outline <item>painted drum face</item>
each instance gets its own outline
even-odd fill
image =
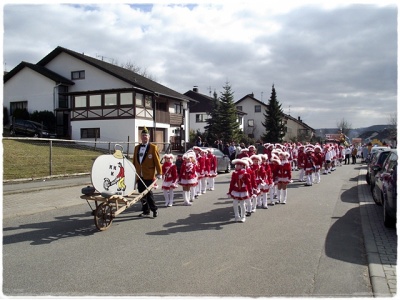
[[[99,193],[106,192],[117,195],[126,196],[132,194],[135,189],[136,171],[131,161],[124,157],[122,158],[117,158],[111,154],[108,154],[97,157],[92,166],[91,177],[92,184]]]

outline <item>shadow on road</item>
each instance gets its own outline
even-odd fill
[[[41,245],[50,243],[61,239],[79,236],[88,236],[98,232],[93,224],[93,218],[90,211],[88,213],[71,216],[66,216],[56,217],[52,222],[40,222],[21,225],[17,227],[7,227],[3,228],[3,245],[30,241],[32,245]],[[9,234],[11,231],[24,230],[22,233]],[[29,233],[25,231],[29,229]]]
[[[365,255],[365,250],[363,236],[361,229],[359,208],[357,207],[349,210],[344,216],[337,218],[337,221],[333,223],[328,232],[325,243],[325,252],[328,257],[342,261],[353,263],[353,264],[366,265],[367,263]]]

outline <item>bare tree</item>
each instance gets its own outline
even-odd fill
[[[156,81],[157,81],[156,77],[152,75],[147,72],[147,68],[142,69],[142,68],[135,63],[130,61],[129,61],[124,64],[119,65],[121,66],[121,67],[136,73],[151,80]]]
[[[339,133],[342,133],[346,135],[347,136],[352,128],[352,124],[347,121],[346,121],[343,117],[341,121],[337,123],[337,126]]]

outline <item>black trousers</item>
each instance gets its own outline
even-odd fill
[[[150,190],[141,200],[143,213],[146,214],[150,213],[150,210],[154,212],[157,211],[158,207],[156,205],[154,200],[154,196],[152,190]],[[144,191],[149,186],[153,183],[153,180],[146,180],[142,178],[143,179],[138,179],[138,192],[140,193]]]

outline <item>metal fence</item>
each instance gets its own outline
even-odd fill
[[[66,176],[90,174],[93,163],[96,158],[103,154],[113,154],[117,147],[122,147],[124,155],[131,159],[134,148],[138,143],[132,142],[115,142],[93,141],[29,138],[3,137],[3,182],[12,181],[19,181]],[[161,156],[166,153],[172,153],[172,148],[170,143],[152,143],[157,145]]]

